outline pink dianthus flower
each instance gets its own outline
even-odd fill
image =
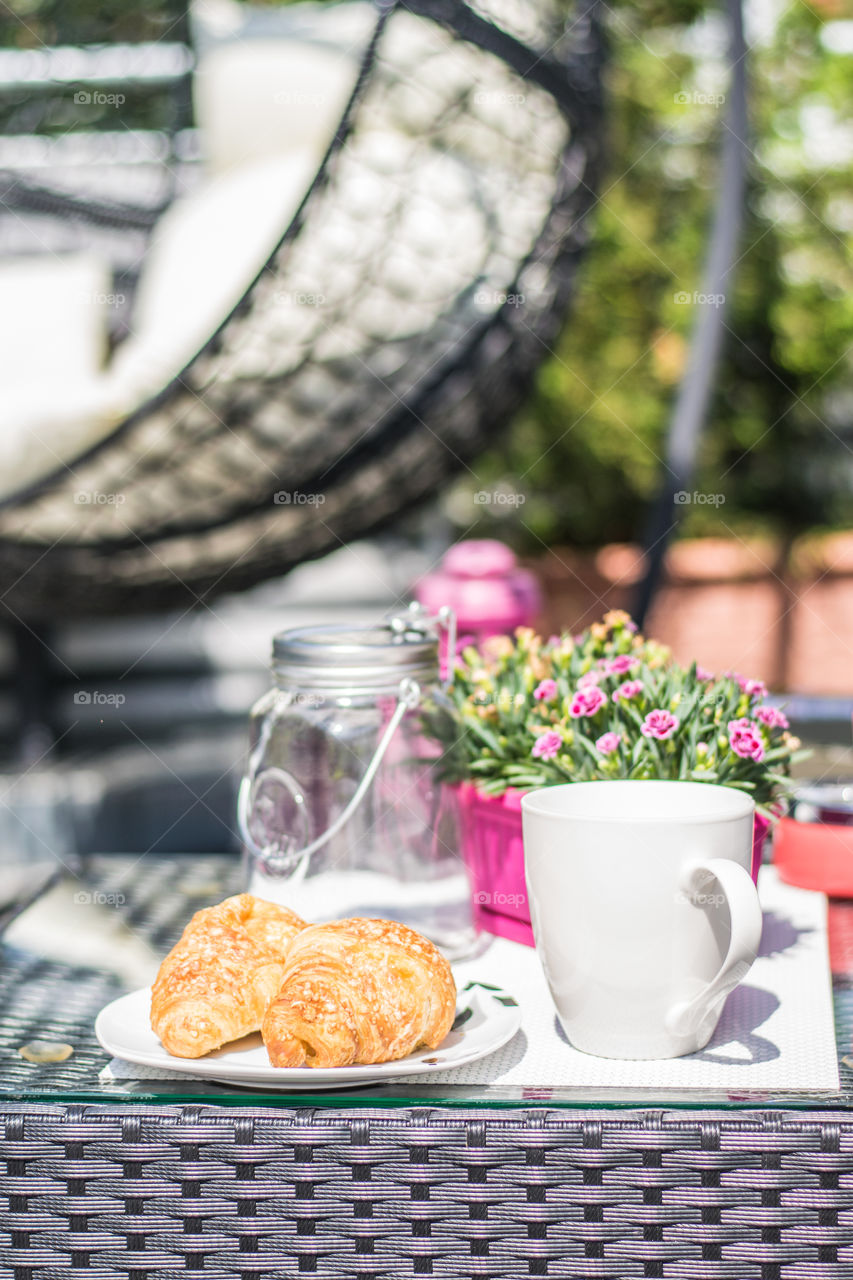
[[[666,709],[656,709],[649,712],[646,716],[641,727],[641,732],[645,737],[660,740],[668,739],[680,725],[680,720]]]
[[[547,761],[553,759],[559,752],[562,746],[562,737],[555,731],[549,730],[537,738],[532,749],[532,756]]]

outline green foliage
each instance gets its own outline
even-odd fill
[[[186,31],[185,18],[187,6],[179,0],[150,0],[145,6],[131,5],[125,0],[13,0],[9,5],[0,6],[0,43],[6,48],[37,49],[44,46],[93,44],[127,42],[134,43],[161,38],[181,39]]]
[[[719,677],[674,662],[664,647],[637,634],[627,615],[616,610],[575,639],[567,634],[544,642],[526,627],[517,630],[515,641],[501,635],[465,651],[455,669],[449,706],[429,705],[423,713],[424,732],[442,746],[441,772],[447,782],[473,781],[486,795],[580,780],[664,778],[712,783],[746,790],[765,812],[784,787],[800,743],[789,733],[785,714],[764,705],[765,686],[732,673]]]
[[[44,47],[182,41],[187,39],[186,5],[176,0],[155,0],[144,7],[129,5],[126,0],[16,0],[11,6],[0,5],[0,48],[38,51]],[[61,83],[34,88],[25,84],[14,92],[4,91],[0,99],[0,130],[5,133],[34,133],[61,137],[70,131],[168,128],[173,122],[177,107],[175,90],[157,83],[102,87],[106,94],[120,87],[123,99],[119,113],[113,105],[93,103],[83,107],[73,98],[77,85]]]
[[[661,474],[660,456],[675,392],[684,366],[694,309],[677,298],[702,290],[702,259],[717,179],[717,151],[726,108],[715,100],[726,93],[725,32],[716,10],[675,0],[629,0],[608,8],[611,43],[607,132],[609,165],[595,219],[594,237],[570,320],[529,401],[508,435],[478,466],[478,477],[457,494],[453,512],[481,518],[478,533],[495,532],[495,514],[502,516],[499,532],[529,551],[557,543],[589,546],[637,537]],[[749,59],[753,134],[749,201],[740,263],[729,299],[726,349],[705,436],[696,489],[725,495],[725,505],[685,508],[685,533],[719,532],[719,521],[793,533],[815,525],[843,526],[853,522],[850,412],[853,279],[850,250],[853,208],[849,187],[849,58],[821,44],[825,24],[816,10],[794,0],[774,25],[754,37]],[[527,496],[524,505],[493,510],[466,506],[466,493],[502,479]]]

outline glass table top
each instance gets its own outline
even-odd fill
[[[242,889],[239,860],[223,855],[118,856],[96,855],[86,860],[77,876],[65,876],[9,926],[0,949],[0,1097],[7,1101],[133,1103],[201,1102],[248,1106],[319,1106],[412,1105],[606,1107],[839,1109],[853,1105],[853,901],[832,901],[828,911],[840,1092],[796,1091],[781,1093],[745,1089],[734,1092],[703,1090],[544,1088],[392,1082],[346,1089],[279,1092],[192,1079],[103,1079],[109,1058],[96,1041],[93,1021],[102,1007],[126,991],[146,985],[192,913]],[[34,1041],[55,1041],[71,1046],[72,1052],[63,1062],[33,1063],[21,1056],[19,1048]]]

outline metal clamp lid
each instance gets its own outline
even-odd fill
[[[439,674],[439,641],[442,628],[451,633],[455,648],[455,618],[450,610],[441,610],[437,616],[430,615],[418,604],[388,614],[380,623],[368,625],[327,625],[293,628],[275,635],[273,642],[273,666],[277,679],[290,685],[307,685],[320,689],[345,689],[349,692],[394,692],[405,675],[424,684],[435,682]]]

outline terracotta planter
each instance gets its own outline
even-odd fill
[[[475,918],[481,930],[532,946],[534,942],[531,928],[524,871],[521,806],[523,792],[510,790],[498,797],[482,795],[472,783],[462,783],[455,788],[458,797],[462,848],[471,879]],[[756,881],[769,824],[766,818],[756,814],[753,843],[752,876]]]
[[[688,664],[694,658],[712,671],[738,670],[764,681],[773,689],[828,695],[849,693],[849,652],[846,639],[853,627],[853,533],[801,537],[788,551],[781,543],[762,539],[708,538],[679,540],[668,549],[664,578],[644,630],[670,646],[678,660]],[[593,553],[557,547],[530,564],[543,584],[544,609],[536,625],[546,635],[566,629],[576,633],[600,618],[607,608],[631,609],[644,564],[640,548],[627,544],[610,544]]]

